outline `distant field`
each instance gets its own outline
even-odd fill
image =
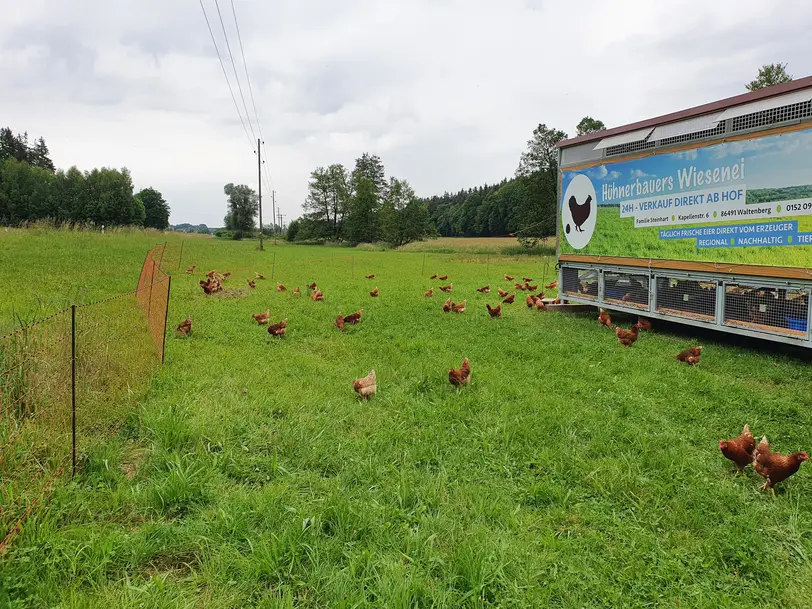
[[[73,303],[80,304],[136,289],[139,274],[147,251],[158,242],[178,242],[182,236],[154,231],[107,231],[104,235],[100,232],[0,229],[0,266],[6,288],[0,295],[0,336],[19,317],[27,321],[48,315]],[[207,239],[204,237],[186,237],[187,244]]]
[[[413,243],[402,247],[399,251],[429,251],[450,252],[454,251],[476,253],[502,253],[508,250],[512,253],[518,253],[521,249],[521,245],[515,237],[484,237],[480,238],[448,237],[442,237],[435,239]],[[543,243],[554,250],[555,246],[555,238],[549,238]]]
[[[503,274],[538,278],[553,259],[523,256],[427,253],[393,252],[270,244],[260,253],[256,243],[187,237],[182,267],[197,264],[198,273],[173,278],[170,326],[192,315],[192,337],[168,336],[166,360],[138,409],[112,441],[84,447],[78,480],[58,486],[50,501],[37,510],[0,563],[0,607],[264,607],[582,607],[805,608],[812,606],[812,469],[808,463],[772,497],[757,490],[763,480],[750,469],[739,478],[719,453],[718,440],[737,435],[745,422],[782,452],[812,449],[812,375],[809,364],[754,341],[748,349],[706,339],[702,363],[693,369],[675,362],[674,355],[699,339],[658,329],[626,349],[590,316],[536,312],[520,303],[504,306],[502,319],[490,319],[484,306],[499,298],[475,292],[479,286],[510,287]],[[0,233],[5,283],[0,296],[0,321],[8,325],[12,308],[32,313],[68,302],[75,294],[94,298],[133,286],[147,249],[165,237],[144,233],[109,235]],[[442,293],[424,299],[433,273],[448,274],[454,301],[468,300],[462,315],[441,312]],[[209,269],[233,272],[224,295],[205,297],[196,281]],[[273,321],[289,318],[287,337],[274,340],[250,316],[269,307]],[[291,288],[315,281],[324,289],[324,303],[276,291],[274,278]],[[378,374],[378,395],[359,402],[350,383],[373,368]],[[467,356],[472,364],[472,384],[458,391],[448,384],[447,373]],[[341,333],[331,325],[337,314],[365,309],[361,324]],[[246,284],[256,271],[267,275],[253,291]]]

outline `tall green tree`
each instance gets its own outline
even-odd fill
[[[746,90],[753,91],[783,83],[792,81],[793,77],[785,71],[787,64],[775,63],[777,64],[766,64],[761,67],[756,78],[745,85]]]
[[[227,213],[225,217],[225,224],[227,229],[235,231],[251,232],[256,229],[255,222],[258,211],[258,198],[256,192],[248,186],[243,184],[239,185],[231,183],[224,186],[224,194],[228,197],[227,204]]]
[[[170,208],[160,192],[150,187],[141,190],[137,195],[143,204],[145,209],[144,226],[148,228],[155,228],[161,230],[166,230],[169,226],[169,222]]]
[[[370,179],[363,177],[357,180],[355,192],[349,202],[349,209],[345,229],[346,238],[351,242],[355,243],[376,241],[378,235],[377,200],[375,185]]]
[[[14,135],[11,129],[7,127],[5,128],[0,128],[0,161],[11,158],[21,162],[28,162],[28,133]]]
[[[349,176],[342,164],[333,164],[327,167],[318,167],[311,174],[308,186],[308,192],[304,205],[306,213],[305,218],[308,222],[307,230],[302,232],[310,239],[339,239],[342,235],[344,220],[348,208],[349,196]]]
[[[128,169],[98,168],[85,174],[85,188],[83,194],[83,220],[105,225],[142,225],[145,215],[143,204],[135,198],[132,179]]]
[[[537,172],[557,169],[557,150],[554,145],[567,138],[567,134],[563,131],[548,127],[544,124],[539,124],[533,132],[533,136],[527,143],[527,150],[522,153],[519,166],[516,172],[517,176],[526,176]]]
[[[384,166],[380,158],[376,155],[372,155],[368,153],[363,153],[360,157],[356,159],[354,168],[351,175],[351,185],[353,192],[357,189],[360,180],[366,178],[372,182],[374,189],[375,195],[379,202],[386,196],[387,182],[386,182]]]
[[[286,239],[291,242],[296,241],[298,235],[301,227],[301,219],[293,219],[289,224],[287,228],[286,235]]]
[[[607,129],[605,125],[602,121],[586,116],[580,121],[576,127],[576,135],[579,136]]]
[[[413,190],[407,181],[391,177],[387,189],[387,195],[380,210],[380,238],[395,247],[399,247],[424,238],[433,232],[433,227],[428,214],[427,206],[416,198]]]
[[[35,143],[33,147],[28,150],[28,162],[32,165],[54,172],[55,170],[55,166],[49,155],[50,153],[44,138],[40,137]]]

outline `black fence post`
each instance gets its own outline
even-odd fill
[[[76,305],[72,303],[71,308],[71,377],[72,399],[72,477],[75,477],[76,471]]]
[[[273,252],[272,271],[272,281],[276,280],[275,279],[275,260],[276,252]]]
[[[163,367],[165,359],[165,347],[167,331],[168,321],[168,315],[169,305],[171,290],[171,281],[172,277],[169,275],[168,280],[166,300],[166,305],[165,320],[163,332],[163,339],[161,357],[161,363]]]

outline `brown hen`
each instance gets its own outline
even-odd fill
[[[690,365],[695,365],[700,363],[701,355],[703,348],[702,346],[695,346],[697,347],[690,348],[683,351],[676,356],[676,360],[684,362]]]
[[[749,425],[745,424],[742,433],[737,437],[733,439],[719,441],[719,447],[723,455],[737,466],[737,473],[740,474],[747,465],[753,462],[755,455],[755,451],[756,445],[753,434],[750,432]]]
[[[190,316],[187,316],[187,318],[177,326],[177,331],[183,335],[188,337],[191,333],[192,329],[192,321]]]
[[[799,470],[801,463],[809,459],[807,451],[799,452],[788,455],[784,455],[773,452],[768,448],[757,453],[754,464],[756,471],[767,480],[760,490],[769,489],[774,496],[774,486],[785,480]],[[761,441],[766,444],[766,436]]]
[[[467,384],[470,380],[471,368],[467,356],[463,361],[461,368],[457,370],[450,368],[449,371],[449,382],[456,387],[461,387]]]
[[[268,333],[276,337],[280,337],[284,336],[286,332],[286,328],[288,320],[287,317],[280,322],[276,324],[269,325],[268,329]]]
[[[264,325],[268,323],[270,318],[270,312],[268,308],[264,313],[256,313],[251,315],[259,325]]]
[[[359,323],[364,311],[363,307],[358,312],[348,315],[343,318],[344,323],[348,324],[352,324],[354,325]]]
[[[362,398],[368,398],[376,393],[377,388],[376,383],[376,375],[374,369],[372,369],[369,374],[365,377],[357,379],[353,382],[353,388]]]
[[[617,326],[616,330],[616,335],[621,345],[628,346],[632,346],[639,336],[638,331],[639,329],[637,324],[633,325],[631,330],[626,330]]]

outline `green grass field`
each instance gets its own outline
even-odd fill
[[[752,264],[801,268],[812,268],[812,247],[806,246],[760,247],[743,247],[700,249],[696,248],[696,239],[659,240],[660,229],[693,228],[697,225],[678,225],[666,227],[634,228],[634,218],[621,218],[619,207],[599,207],[595,232],[587,247],[575,251],[563,237],[561,243],[561,253],[607,256],[621,256],[692,261],[707,261],[729,263]],[[812,216],[793,218],[798,221],[799,231],[812,232]],[[736,220],[717,224],[739,224],[765,222],[765,220]]]
[[[688,368],[673,360],[677,352],[697,342],[690,332],[654,331],[626,349],[590,316],[535,312],[517,302],[492,321],[483,305],[498,299],[475,292],[480,285],[505,286],[502,274],[523,275],[552,281],[551,260],[462,253],[438,254],[425,254],[278,245],[259,253],[255,243],[188,238],[182,264],[233,272],[223,296],[205,297],[193,276],[175,277],[169,319],[173,327],[189,314],[195,323],[191,338],[168,337],[166,363],[117,437],[85,447],[79,478],[57,486],[49,502],[35,512],[0,563],[0,606],[9,607],[704,607],[811,607],[812,599],[812,471],[807,463],[771,497],[757,490],[763,481],[751,468],[740,478],[718,451],[718,440],[737,435],[745,422],[783,453],[812,448],[812,375],[807,361],[756,341],[749,348],[706,339],[702,365]],[[12,310],[34,317],[83,293],[93,297],[134,286],[146,250],[164,237],[139,234],[12,233],[0,233],[6,288],[0,298],[0,323],[13,326]],[[443,314],[441,293],[423,298],[434,272],[451,276],[454,300],[468,299],[466,314]],[[276,292],[271,273],[290,288],[317,281],[327,298],[321,303]],[[274,321],[289,318],[287,337],[274,340],[249,316],[268,307]],[[372,368],[378,373],[378,394],[366,403],[358,400],[350,384]],[[472,383],[458,392],[447,381],[447,372],[466,356],[472,361]],[[363,307],[362,323],[340,334],[331,321]],[[268,276],[253,291],[245,283],[256,270]]]

